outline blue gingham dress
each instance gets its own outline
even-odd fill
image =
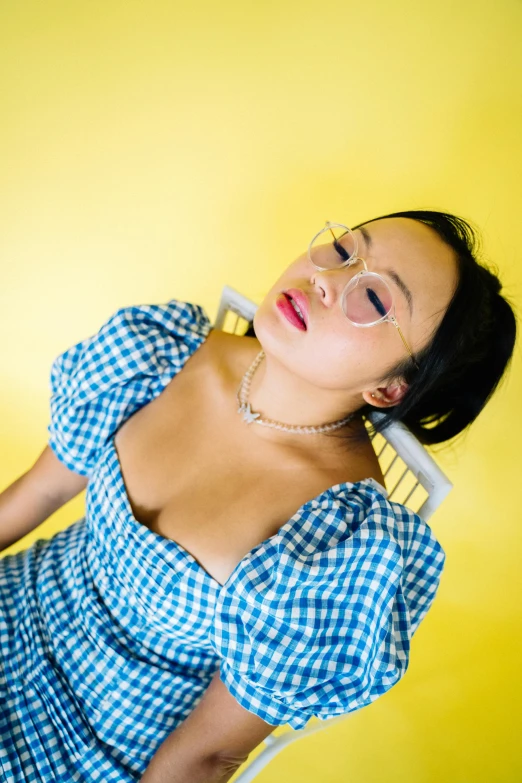
[[[213,579],[182,546],[155,533],[134,519],[127,497],[113,440],[117,429],[127,418],[156,397],[208,336],[213,326],[201,306],[172,299],[167,304],[124,307],[111,316],[96,334],[63,352],[52,364],[49,445],[67,468],[89,477],[85,517],[47,541],[41,539],[28,550],[0,559],[0,770],[5,781],[137,782],[163,739],[194,709],[218,668],[224,684],[243,707],[271,724],[303,728],[312,715],[324,720],[367,706],[399,681],[408,667],[410,640],[435,598],[446,556],[429,526],[404,506],[388,501],[385,489],[373,479],[337,484],[304,504],[274,535],[256,546],[239,563],[223,587]]]

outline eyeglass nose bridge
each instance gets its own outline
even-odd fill
[[[364,271],[369,272],[365,259],[364,259],[356,254],[354,256],[346,260],[341,262],[338,267],[319,267],[310,257],[309,259],[314,267],[319,271],[338,271],[343,268],[349,268],[354,265],[359,261],[364,265]]]

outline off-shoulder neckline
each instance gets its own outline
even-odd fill
[[[115,443],[115,435],[108,442],[109,452],[112,458],[126,517],[136,529],[139,529],[142,535],[151,536],[161,541],[164,547],[172,548],[181,553],[192,566],[198,570],[214,589],[220,592],[228,587],[235,577],[238,571],[257,553],[260,548],[265,547],[273,540],[281,536],[281,532],[291,527],[302,518],[303,514],[308,506],[319,505],[324,498],[337,496],[343,493],[357,491],[358,487],[371,486],[387,500],[388,495],[387,491],[378,481],[371,477],[354,482],[340,482],[324,490],[301,505],[296,511],[275,533],[254,546],[237,564],[225,582],[221,584],[199,563],[193,555],[174,539],[167,538],[153,531],[135,518],[129,500]]]
[[[314,497],[307,501],[281,526],[277,532],[253,547],[238,563],[225,582],[221,584],[180,544],[173,539],[166,538],[156,533],[140,522],[134,517],[125,485],[120,462],[115,443],[115,432],[108,443],[112,457],[121,496],[125,509],[126,517],[144,535],[155,537],[161,541],[164,547],[171,548],[182,554],[190,564],[199,571],[212,587],[219,592],[223,591],[230,585],[241,568],[257,553],[259,549],[268,545],[272,539],[279,537],[282,531],[291,526],[300,519],[307,506],[320,503],[325,497],[333,497],[346,491],[356,491],[357,487],[371,486],[387,500],[388,492],[385,487],[372,477],[367,478],[354,482],[340,482],[324,490]],[[186,302],[195,308],[200,318],[196,320],[202,331],[198,332],[198,344],[189,352],[183,365],[172,377],[180,373],[188,360],[206,340],[214,327],[203,307],[199,304]]]

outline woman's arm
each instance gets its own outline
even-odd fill
[[[220,679],[218,671],[198,704],[189,716],[170,734],[157,751],[142,778],[140,783],[226,783],[247,759],[250,752],[276,728],[242,707],[230,693]]]
[[[180,736],[173,732],[163,743],[155,754],[144,775],[139,783],[227,783],[241,764],[233,761],[227,764],[225,760],[199,757],[196,752],[196,748],[190,749],[185,746]]]
[[[50,447],[46,447],[33,466],[3,491],[0,495],[0,552],[10,546],[34,529],[87,486],[88,478],[72,472],[60,462]]]

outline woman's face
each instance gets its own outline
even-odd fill
[[[310,262],[306,251],[291,263],[267,294],[255,314],[254,323],[256,334],[265,351],[305,381],[321,388],[348,392],[355,395],[362,393],[367,402],[376,403],[371,394],[397,363],[408,356],[397,329],[392,323],[386,321],[370,327],[357,327],[346,318],[340,304],[343,291],[349,280],[364,268],[359,261],[350,267],[319,271]],[[392,291],[396,318],[406,341],[414,353],[418,353],[428,342],[441,321],[457,283],[457,267],[454,252],[427,226],[409,218],[386,218],[365,224],[364,229],[369,237],[369,243],[358,228],[354,231],[358,242],[358,256],[365,259],[369,272],[381,273]],[[308,300],[307,331],[302,331],[287,320],[276,304],[281,292],[291,289],[302,289]],[[405,293],[393,278],[393,273],[399,276],[411,293],[411,307]],[[398,402],[407,387],[391,384]]]

